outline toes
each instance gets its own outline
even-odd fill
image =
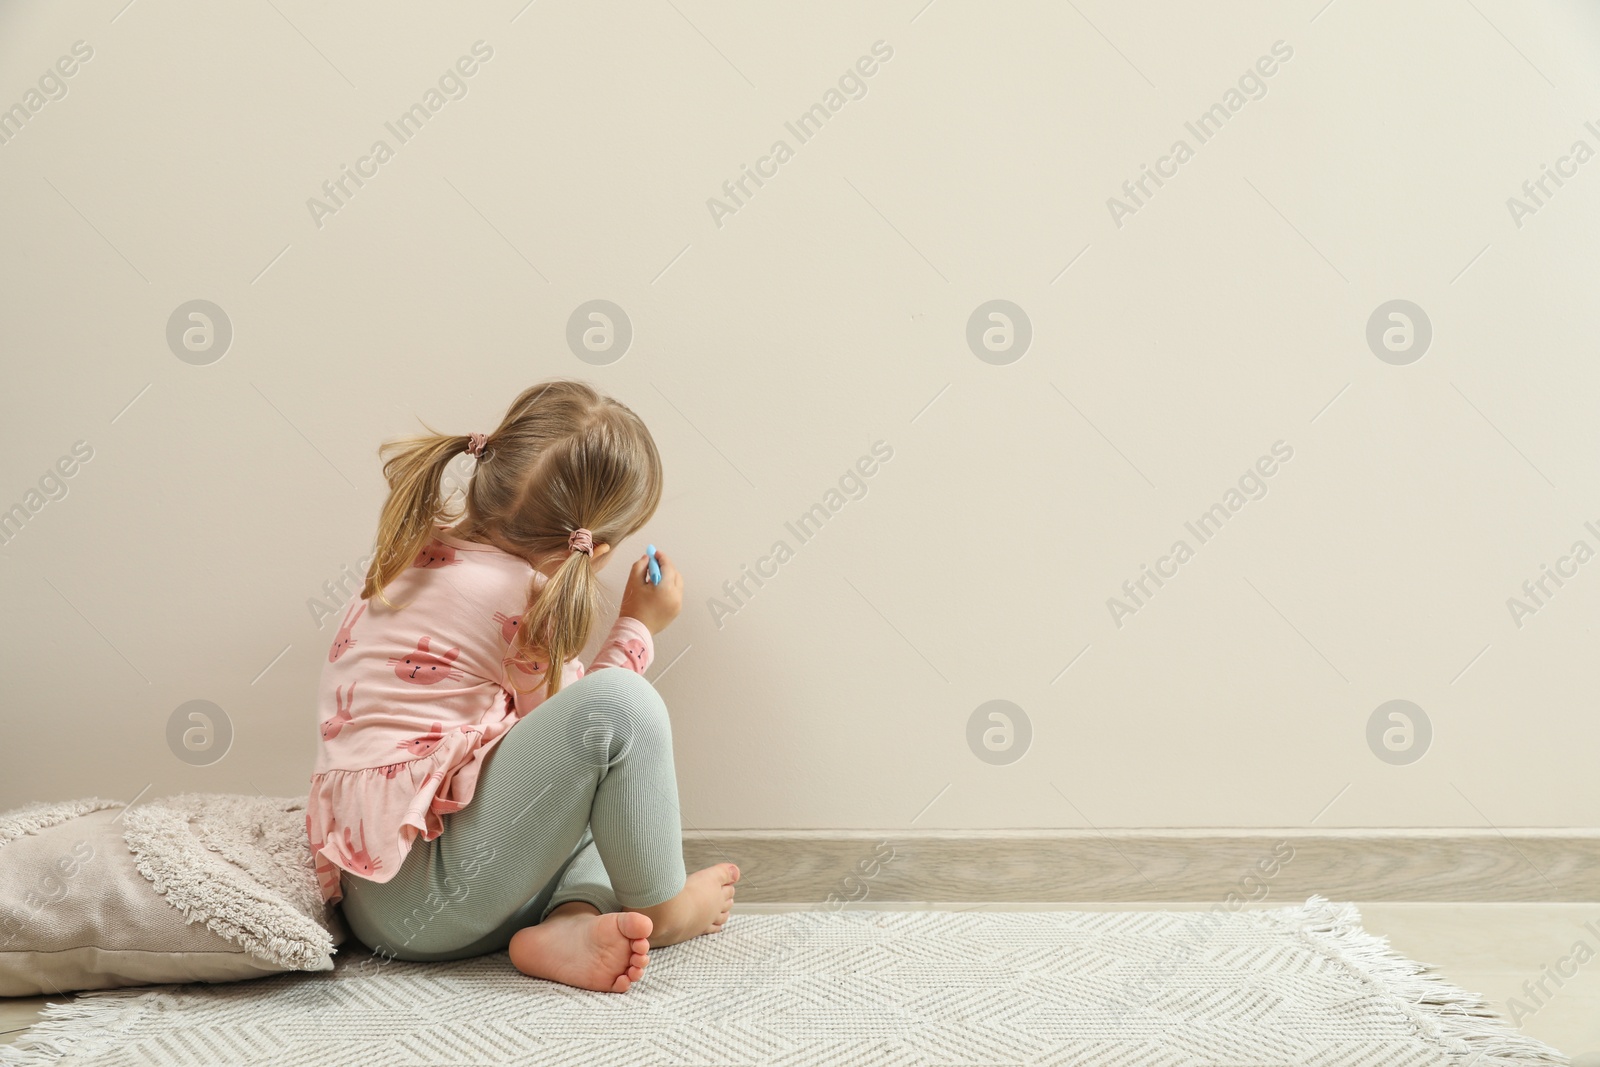
[[[637,981],[642,977],[643,971],[640,967],[630,967],[627,973],[627,976],[630,981]]]
[[[640,938],[632,941],[631,946],[632,952],[638,954],[647,954],[650,946],[648,939]]]
[[[648,963],[648,955],[635,953],[631,956],[630,965],[636,968],[644,968]]]
[[[647,938],[652,931],[653,923],[649,916],[636,912],[620,912],[617,919],[617,930],[625,937],[631,940]]]
[[[729,884],[739,881],[740,873],[738,867],[734,864],[728,863],[723,865],[725,882]]]
[[[612,992],[623,993],[627,992],[631,985],[631,981],[627,974],[618,977],[612,986]]]

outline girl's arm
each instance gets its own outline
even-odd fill
[[[642,675],[654,660],[653,636],[647,626],[638,619],[623,614],[616,620],[606,640],[589,664],[588,670],[607,668],[628,668]],[[500,684],[509,693],[511,706],[518,716],[525,715],[548,696],[546,683],[549,667],[548,660],[537,657],[532,665],[526,660],[503,660]],[[563,687],[573,684],[585,674],[581,661],[574,660],[565,666],[562,676]]]
[[[649,555],[641,556],[632,566],[622,600],[619,617],[605,643],[593,659],[590,668],[627,667],[642,675],[654,658],[653,636],[670,623],[680,610],[682,597],[682,576],[665,553],[656,551],[656,560],[660,569],[660,581],[652,584],[648,579]]]
[[[606,640],[589,664],[589,670],[611,667],[623,667],[643,675],[654,658],[653,636],[647,626],[636,618],[624,614],[619,616]]]

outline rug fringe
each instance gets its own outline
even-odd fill
[[[1374,989],[1371,994],[1399,1007],[1423,1035],[1460,1059],[1464,1067],[1571,1067],[1566,1056],[1552,1047],[1515,1031],[1483,997],[1447,982],[1426,965],[1391,950],[1388,939],[1363,930],[1357,906],[1313,895],[1301,906],[1245,913],[1287,926],[1309,946]],[[178,1000],[163,988],[134,988],[86,991],[70,1002],[47,1004],[39,1021],[10,1046],[0,1046],[0,1065],[7,1067],[38,1067],[68,1057],[89,1056],[114,1049],[125,1042],[129,1024]]]
[[[39,1020],[9,1045],[0,1045],[0,1063],[9,1067],[36,1067],[43,1064],[52,1064],[65,1057],[89,1056],[113,1050],[126,1042],[125,1029],[162,1002],[174,999],[164,990],[145,986],[80,992],[73,1000],[46,1004],[41,1011]]]
[[[1555,1048],[1518,1032],[1483,997],[1452,984],[1433,972],[1434,968],[1393,951],[1387,939],[1362,929],[1360,912],[1353,903],[1336,903],[1314,894],[1303,905],[1258,914],[1279,916],[1294,927],[1307,943],[1372,986],[1398,1004],[1420,1031],[1453,1054],[1465,1057],[1472,1067],[1499,1065],[1570,1067],[1569,1059]]]

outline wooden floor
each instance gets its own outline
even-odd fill
[[[1487,997],[1505,1018],[1513,1017],[1513,997],[1526,1006],[1519,1029],[1567,1053],[1575,1067],[1600,1067],[1600,936],[1583,925],[1587,922],[1600,931],[1600,904],[1534,904],[1360,903],[1365,930],[1388,938],[1395,951],[1437,967],[1447,980]],[[849,906],[856,908],[966,910],[1182,910],[1207,908],[1206,904],[910,904],[898,901],[875,904],[869,901]],[[34,1022],[44,1004],[66,998],[0,998],[0,1044],[12,1042]],[[800,910],[791,904],[740,905],[735,910],[752,913]],[[1573,954],[1579,940],[1588,946]]]

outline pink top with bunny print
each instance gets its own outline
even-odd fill
[[[438,526],[434,538],[384,592],[396,609],[376,599],[352,601],[330,648],[319,686],[320,742],[310,785],[306,826],[322,897],[329,904],[341,900],[340,870],[381,883],[393,878],[418,834],[431,841],[443,832],[442,815],[461,810],[471,801],[484,758],[513,725],[545,699],[548,664],[506,661],[531,581],[547,580],[523,559],[493,546],[460,540]],[[639,620],[620,616],[588,669],[619,666],[643,674],[653,658],[652,634]],[[563,666],[563,687],[583,677],[585,667],[575,658]]]

